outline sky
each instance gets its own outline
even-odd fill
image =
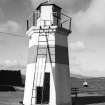
[[[72,17],[72,33],[69,35],[68,40],[69,51],[70,71],[71,73],[83,75],[88,76],[100,77],[105,77],[105,0],[53,0],[55,3],[64,9],[63,12],[68,15]],[[44,1],[45,0],[0,0],[0,32],[4,32],[5,33],[0,33],[0,68],[3,69],[22,69],[22,73],[25,73],[25,67],[27,63],[28,49],[28,39],[26,33],[25,35],[26,29],[26,22],[27,18],[31,15],[33,9],[35,9],[40,3]],[[11,35],[7,33],[9,33],[14,33]],[[18,34],[21,37],[17,37]]]

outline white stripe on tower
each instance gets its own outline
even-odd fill
[[[25,85],[24,96],[24,100],[23,101],[24,105],[31,105],[32,91],[34,78],[35,70],[36,66],[35,68],[36,64],[34,57],[35,59],[36,57],[35,58],[36,54],[36,51],[38,43],[38,34],[35,34],[31,28],[29,31],[27,31],[26,35],[27,33],[30,38],[29,41],[29,52],[32,52],[27,55],[29,56],[28,59],[29,57],[28,62],[26,69],[26,78]],[[32,58],[33,59],[34,59],[34,61],[32,62],[30,62]],[[35,104],[35,101],[34,102]]]

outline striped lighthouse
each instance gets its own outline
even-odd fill
[[[58,6],[54,4],[48,2],[44,2],[39,5],[33,13],[33,15],[28,19],[27,24],[27,31],[26,33],[29,37],[29,46],[28,61],[26,73],[25,87],[24,94],[23,104],[26,105],[46,104],[53,105],[71,105],[71,97],[70,76],[69,65],[68,48],[68,44],[67,39],[68,41],[68,36],[71,32],[71,18],[61,13],[61,8]]]

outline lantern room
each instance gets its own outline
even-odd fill
[[[43,2],[45,3],[42,3],[37,7],[35,11],[33,11],[33,14],[28,18],[27,23],[27,30],[33,26],[55,26],[66,29],[66,30],[70,31],[71,34],[71,17],[68,16],[63,13],[62,12],[62,8],[61,8],[55,4],[47,2]]]

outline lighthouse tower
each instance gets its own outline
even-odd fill
[[[69,64],[68,49],[68,45],[67,40],[68,36],[71,32],[71,18],[61,13],[61,8],[58,6],[54,4],[48,2],[44,2],[39,5],[33,13],[33,14],[27,21],[27,31],[26,33],[29,37],[29,46],[28,61],[26,73],[25,87],[24,94],[23,104],[26,105],[49,104],[47,105],[71,105],[71,96],[70,77]]]

